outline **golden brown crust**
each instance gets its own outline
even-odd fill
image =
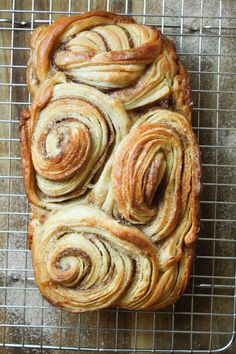
[[[34,97],[30,109],[22,112],[20,128],[22,164],[25,187],[32,211],[28,232],[28,239],[32,254],[36,282],[44,298],[67,311],[77,313],[115,306],[130,310],[157,309],[173,304],[183,293],[190,275],[199,224],[199,197],[201,190],[201,175],[200,152],[191,125],[192,103],[190,83],[187,71],[176,53],[174,44],[153,27],[136,24],[133,19],[107,12],[93,11],[80,16],[62,17],[49,26],[43,26],[34,31],[31,41],[31,54],[27,69],[27,79],[29,91]]]
[[[174,79],[172,91],[172,99],[174,103],[174,106],[176,111],[181,113],[184,115],[191,121],[192,111],[192,106],[193,104],[192,99],[192,95],[189,75],[184,65],[178,59],[179,71],[179,72]]]
[[[29,126],[30,112],[29,110],[22,110],[21,114],[20,123],[20,133],[21,151],[22,167],[22,171],[24,179],[24,183],[27,196],[28,200],[34,205],[38,205],[38,199],[36,193],[37,187],[35,179],[35,173],[34,168],[32,162],[30,150],[30,144],[31,138],[29,130],[30,130]]]

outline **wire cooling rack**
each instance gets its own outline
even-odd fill
[[[236,218],[235,208],[236,200],[236,128],[235,124],[236,98],[236,21],[236,2],[228,0],[178,0],[128,1],[18,0],[0,0],[0,27],[0,102],[1,108],[0,125],[0,257],[0,340],[3,353],[11,353],[13,347],[22,348],[24,353],[41,353],[43,349],[60,349],[69,353],[73,350],[114,352],[203,353],[223,351],[231,347],[228,352],[234,353],[233,345],[235,322],[235,242],[233,230]],[[42,299],[34,283],[30,252],[27,248],[27,231],[28,207],[22,181],[19,141],[19,111],[30,102],[25,83],[25,70],[29,52],[29,41],[31,32],[37,25],[50,23],[58,17],[69,14],[75,14],[92,9],[110,10],[133,16],[138,22],[155,25],[176,42],[177,49],[190,72],[193,92],[194,104],[193,124],[202,152],[204,190],[202,195],[201,208],[202,212],[201,231],[197,247],[197,257],[189,284],[183,296],[176,305],[155,313],[124,311],[114,309],[80,315],[70,315],[52,307]]]

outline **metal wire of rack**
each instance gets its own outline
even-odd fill
[[[236,68],[235,64],[236,50],[236,2],[228,0],[149,0],[118,1],[34,0],[2,0],[0,7],[0,100],[1,110],[0,125],[0,291],[0,352],[11,353],[12,348],[23,348],[23,352],[40,352],[44,349],[67,351],[95,352],[100,351],[108,352],[207,353],[224,351],[233,346],[235,332],[235,240],[233,228],[236,224],[235,206],[236,202],[236,128],[235,124],[236,100]],[[30,252],[27,246],[27,221],[29,212],[22,181],[19,142],[19,115],[21,108],[30,103],[30,97],[26,90],[25,70],[29,52],[29,41],[31,32],[37,25],[48,24],[61,15],[76,14],[92,9],[105,9],[133,16],[138,22],[159,26],[162,31],[176,42],[177,48],[191,75],[194,102],[193,125],[202,151],[203,181],[201,231],[196,251],[197,257],[188,287],[185,293],[176,305],[157,312],[142,311],[138,312],[113,309],[81,315],[70,315],[52,307],[41,297],[35,285]],[[235,349],[229,349],[228,353],[233,353]]]

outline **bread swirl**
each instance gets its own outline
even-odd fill
[[[30,92],[33,96],[42,83],[59,71],[65,73],[68,81],[73,81],[90,85],[112,94],[124,103],[124,107],[129,110],[149,104],[171,96],[173,105],[178,107],[178,110],[190,118],[191,112],[191,101],[187,75],[176,55],[173,43],[166,38],[155,28],[143,25],[137,25],[133,19],[108,12],[97,11],[87,13],[81,16],[62,17],[49,26],[43,26],[36,29],[32,37],[31,44],[32,49],[27,71],[27,81]],[[184,97],[178,101],[179,97],[184,90]]]
[[[35,205],[52,209],[60,207],[60,203],[83,195],[94,186],[90,182],[97,172],[98,183],[104,184],[104,175],[111,167],[112,152],[128,132],[130,124],[128,117],[121,103],[95,89],[81,84],[67,83],[64,74],[58,72],[54,78],[47,80],[36,93],[28,116],[23,118],[21,131],[22,145],[23,168],[28,199]],[[104,168],[103,175],[99,178],[100,172],[98,170],[103,166]],[[104,167],[105,159],[107,163]]]

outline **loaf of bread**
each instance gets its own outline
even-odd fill
[[[31,206],[31,217],[29,225],[29,239],[35,273],[35,281],[42,294],[49,302],[68,311],[77,313],[116,306],[126,309],[158,309],[174,303],[184,291],[190,275],[196,239],[199,228],[199,197],[201,186],[200,152],[191,125],[192,102],[188,74],[177,55],[173,43],[153,27],[137,24],[133,19],[108,12],[89,12],[84,15],[60,18],[51,25],[37,28],[32,35],[31,52],[27,70],[27,79],[29,91],[33,97],[31,107],[21,113],[21,147],[23,171],[26,192]]]

